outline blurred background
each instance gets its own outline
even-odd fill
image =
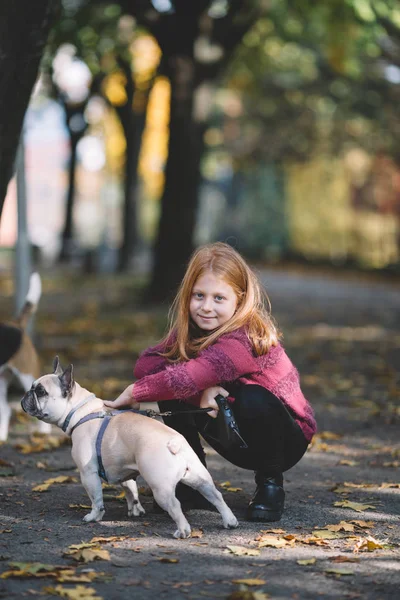
[[[269,264],[299,263],[399,273],[400,228],[400,8],[395,0],[326,0],[316,3],[309,0],[147,0],[112,2],[65,0],[58,4],[23,127],[24,164],[20,164],[26,187],[27,229],[34,262],[41,271],[62,265],[81,272],[110,273],[133,271],[150,273],[149,289],[153,299],[163,299],[173,292],[193,246],[215,240],[228,241],[253,261]],[[9,184],[0,221],[0,271],[12,270],[18,233],[17,188],[14,178]]]

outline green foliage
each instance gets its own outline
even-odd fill
[[[229,88],[239,94],[243,106],[240,135],[246,137],[251,122],[259,133],[242,146],[236,159],[246,162],[260,159],[306,158],[323,138],[335,153],[347,143],[355,143],[368,149],[379,148],[396,156],[400,155],[400,146],[397,134],[400,123],[396,109],[398,102],[398,84],[390,80],[386,67],[400,67],[398,52],[400,48],[400,10],[396,1],[376,2],[365,0],[329,0],[317,3],[307,0],[273,0],[263,15],[246,35],[230,69],[227,80]]]

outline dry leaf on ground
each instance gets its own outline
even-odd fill
[[[352,502],[348,500],[343,500],[345,501],[339,501],[334,503],[334,506],[345,508],[348,508],[357,512],[361,512],[365,511],[369,509],[375,509],[376,507],[372,505],[355,502]]]
[[[54,484],[73,483],[77,483],[77,478],[70,476],[57,476],[59,477],[51,478],[46,480],[41,484],[37,485],[31,489],[36,492],[43,492],[47,491],[50,486]]]
[[[308,559],[301,559],[296,561],[298,565],[306,566],[315,564],[317,560],[316,558],[312,558]]]
[[[237,556],[258,556],[260,553],[260,551],[256,549],[252,549],[241,546],[231,545],[229,545],[225,551],[226,552],[231,553]]]
[[[232,583],[238,584],[242,584],[248,586],[258,586],[263,585],[267,582],[266,581],[262,579],[253,578],[250,578],[246,579],[240,579],[232,580]]]
[[[365,551],[371,552],[378,549],[383,549],[384,547],[383,543],[377,540],[371,536],[367,536],[367,537],[358,541],[355,545],[353,549],[354,552]]]
[[[74,588],[66,588],[62,586],[50,587],[44,588],[44,592],[48,594],[55,595],[72,600],[104,600],[101,596],[96,596],[96,590],[92,588],[89,588],[79,585]]]

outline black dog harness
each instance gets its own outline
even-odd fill
[[[101,455],[101,449],[103,437],[109,423],[112,417],[127,412],[131,412],[152,418],[167,416],[171,416],[177,413],[172,411],[168,411],[161,413],[150,409],[148,410],[142,411],[135,409],[117,409],[110,411],[100,411],[95,413],[91,413],[81,418],[72,428],[69,435],[72,435],[73,431],[79,426],[89,421],[96,419],[102,419],[102,422],[98,432],[95,445],[98,464],[98,475],[106,482],[108,482]],[[95,394],[91,394],[72,409],[66,418],[62,427],[62,431],[66,432],[73,414],[81,407],[90,400],[96,397]],[[189,413],[197,413],[208,412],[214,409],[211,408],[200,408],[187,411]]]

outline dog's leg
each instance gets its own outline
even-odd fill
[[[221,493],[217,489],[208,470],[197,460],[195,463],[189,464],[189,468],[181,482],[198,491],[210,502],[215,506],[222,517],[224,527],[228,529],[231,528],[236,528],[238,525],[238,521],[224,500]]]
[[[124,489],[128,507],[128,517],[134,516],[136,517],[146,513],[140,502],[138,494],[138,490],[136,480],[131,479],[120,483]]]
[[[92,503],[92,511],[83,517],[84,522],[100,521],[105,513],[103,499],[102,487],[101,480],[98,474],[92,471],[87,473],[81,472],[81,481]]]
[[[169,514],[176,524],[178,528],[173,535],[176,538],[189,538],[191,533],[191,528],[181,509],[181,505],[175,495],[175,491],[173,487],[168,486],[168,490],[163,486],[156,485],[150,486],[152,490],[154,499],[159,506]],[[151,484],[146,480],[149,485]]]
[[[10,420],[11,416],[11,408],[7,400],[7,395],[8,383],[5,377],[0,376],[0,442],[6,441],[8,437],[9,425]]]
[[[18,373],[18,377],[23,388],[25,392],[29,391],[34,379],[31,375],[22,373]],[[52,430],[51,424],[39,420],[37,423],[37,432],[45,434],[50,434]]]

